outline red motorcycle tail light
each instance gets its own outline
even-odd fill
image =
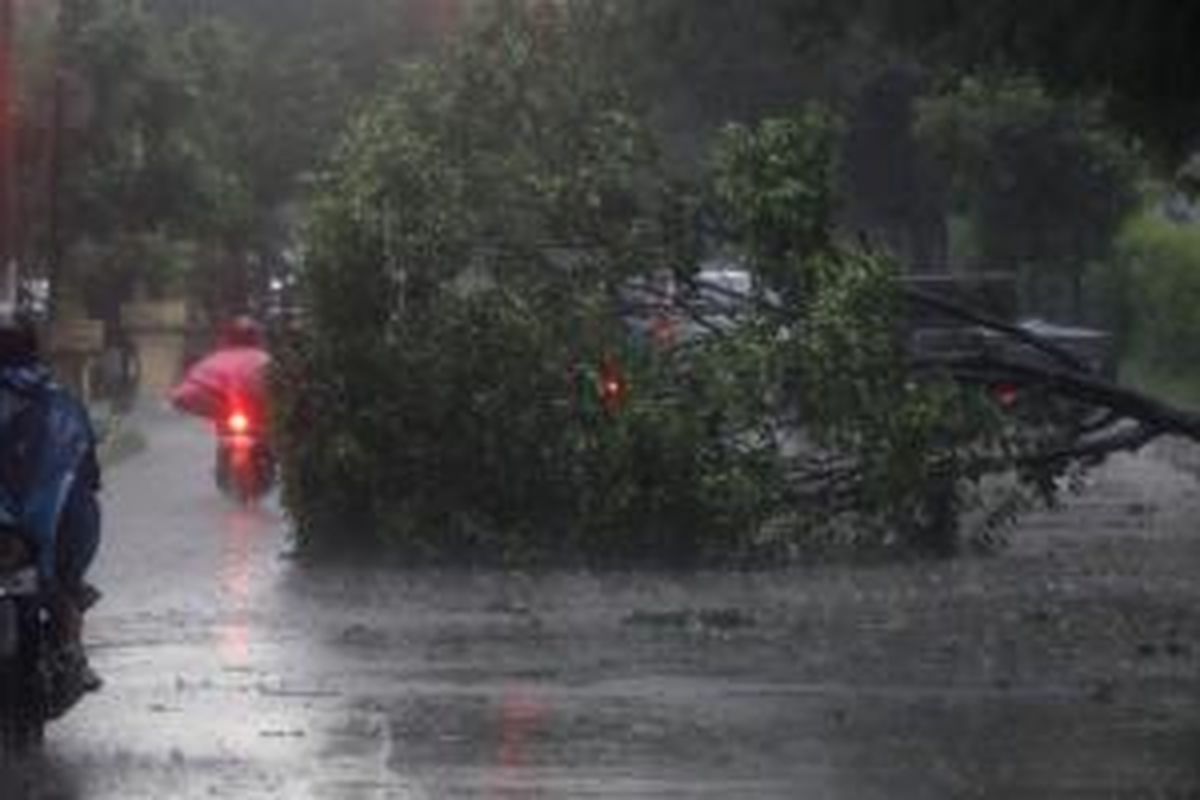
[[[993,386],[992,391],[994,398],[1001,407],[1005,409],[1011,409],[1016,405],[1020,398],[1020,391],[1018,387],[1012,384],[1002,383],[997,385]]]
[[[629,392],[629,386],[622,368],[616,358],[607,354],[602,360],[600,366],[600,399],[603,409],[610,415],[614,415],[625,407]]]
[[[228,422],[229,429],[235,433],[245,433],[249,428],[249,421],[247,416],[243,413],[239,412],[235,412],[229,417]]]

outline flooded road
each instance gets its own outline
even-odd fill
[[[1004,555],[942,564],[800,568],[768,574],[509,574],[303,568],[287,558],[286,524],[273,502],[256,511],[239,511],[217,496],[209,475],[211,443],[203,426],[153,416],[144,420],[149,449],[107,474],[105,547],[94,577],[107,596],[92,614],[88,640],[107,687],[50,729],[44,759],[7,777],[0,796],[90,800],[141,798],[894,798],[1200,798],[1200,483],[1160,460],[1127,457],[1113,461],[1066,511],[1031,518]]]

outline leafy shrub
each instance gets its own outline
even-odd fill
[[[1113,296],[1124,301],[1117,313],[1126,321],[1132,353],[1155,368],[1191,372],[1200,357],[1200,250],[1200,229],[1193,225],[1181,225],[1150,213],[1133,218],[1124,228],[1118,243],[1118,252],[1108,275]]]

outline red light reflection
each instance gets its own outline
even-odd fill
[[[246,667],[249,663],[251,640],[249,609],[254,579],[253,563],[254,547],[258,525],[253,515],[244,509],[238,509],[229,515],[223,530],[222,557],[220,576],[220,593],[227,619],[220,628],[218,650],[222,662],[231,667]]]
[[[492,796],[508,800],[522,795],[516,788],[523,771],[529,766],[531,742],[540,730],[544,728],[549,714],[549,708],[544,702],[519,690],[510,690],[504,695],[500,709],[500,741],[497,756],[497,766]]]

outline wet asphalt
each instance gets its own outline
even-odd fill
[[[253,511],[232,507],[211,486],[211,438],[203,425],[150,413],[140,420],[149,448],[107,472],[105,542],[94,576],[107,595],[90,617],[89,648],[108,685],[50,728],[43,757],[0,774],[0,797],[76,800],[143,798],[862,798],[1200,798],[1200,482],[1157,457],[1123,457],[1113,460],[1066,509],[1031,516],[1002,554],[934,564],[824,565],[757,573],[630,574],[456,572],[367,567],[314,569],[289,558],[288,525],[274,498]]]

